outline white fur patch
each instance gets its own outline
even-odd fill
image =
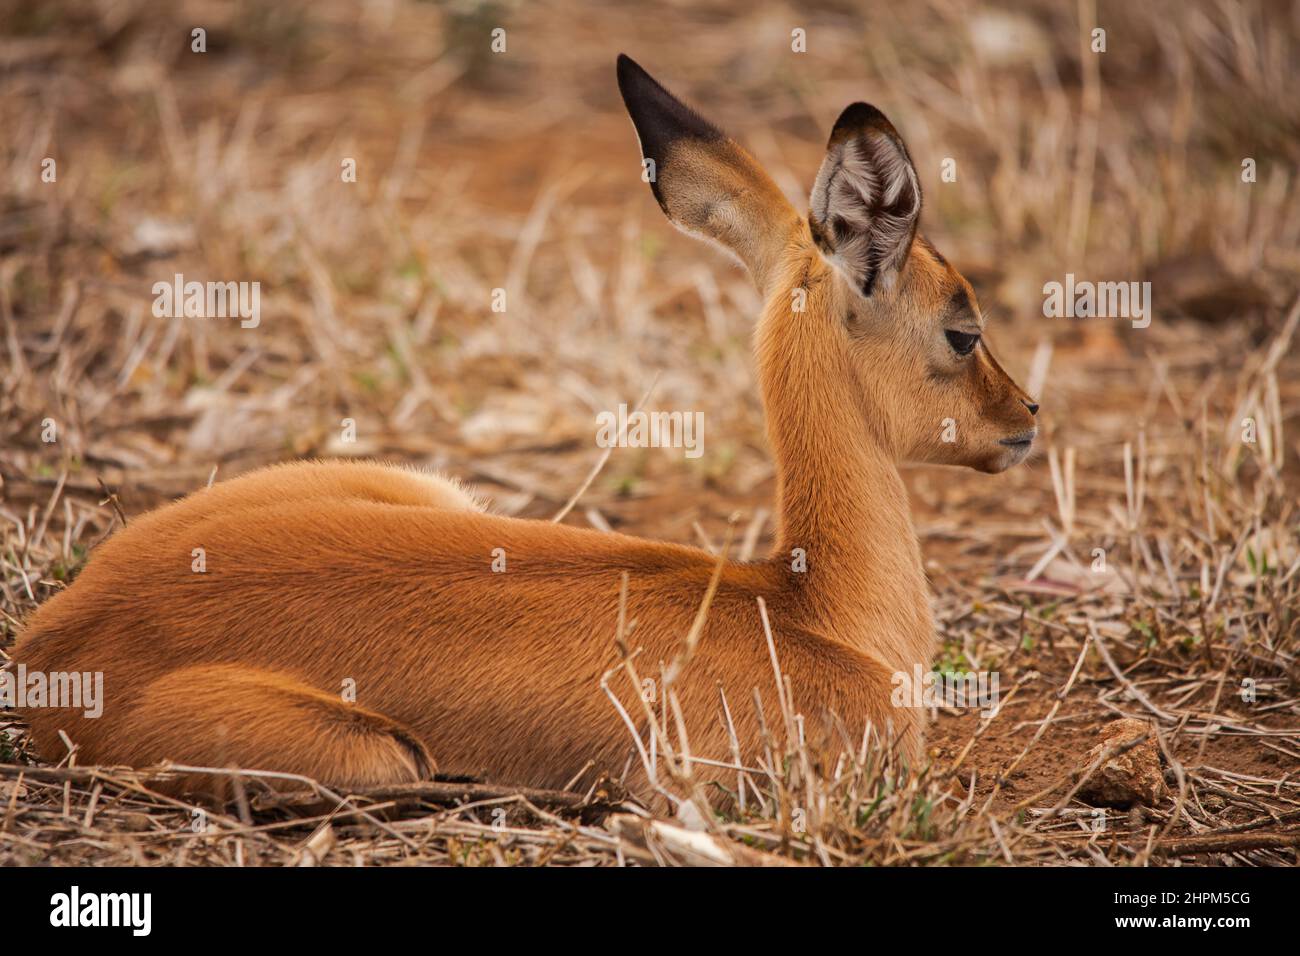
[[[454,510],[485,512],[486,506],[455,478],[431,472],[415,465],[399,466],[400,470],[413,477],[420,479],[428,488],[430,495],[429,506]]]

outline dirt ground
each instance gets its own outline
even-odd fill
[[[40,602],[65,585],[115,523],[220,478],[288,458],[349,455],[418,463],[462,477],[503,513],[550,518],[598,461],[593,416],[654,388],[653,405],[704,412],[708,453],[693,461],[672,450],[617,450],[566,522],[715,547],[734,515],[753,555],[771,544],[774,481],[749,348],[759,297],[730,261],[671,229],[640,179],[636,143],[614,85],[614,55],[625,50],[751,149],[801,209],[838,109],[857,98],[882,106],[909,142],[927,198],[922,230],[975,285],[999,361],[1042,402],[1040,449],[1029,463],[996,478],[953,469],[904,467],[939,623],[940,669],[999,672],[1004,703],[996,717],[939,707],[928,738],[933,764],[924,779],[893,788],[866,773],[887,811],[868,818],[825,808],[811,835],[792,831],[780,803],[719,825],[718,839],[815,862],[1296,865],[1300,841],[1300,429],[1300,186],[1300,109],[1293,94],[1300,30],[1295,4],[1019,4],[1002,10],[942,0],[903,4],[535,4],[115,2],[1,3],[0,151],[0,653]],[[18,721],[0,718],[0,862],[286,862],[333,826],[320,862],[615,863],[656,851],[608,840],[599,822],[523,816],[516,834],[493,833],[482,809],[426,801],[388,823],[240,808],[206,838],[187,831],[188,809],[159,802],[118,773],[37,774]],[[1105,811],[1068,792],[1103,727],[1127,716],[1157,730],[1168,794],[1153,807]],[[262,326],[154,320],[148,289],[175,272],[257,278],[264,288]],[[1044,318],[1042,285],[1065,275],[1152,282],[1153,322]],[[1107,52],[1087,50],[1092,23],[1106,26]],[[807,30],[808,53],[789,51],[793,28]],[[194,26],[207,29],[207,53],[189,49]],[[357,183],[340,183],[342,159],[356,159]],[[57,183],[40,181],[43,158],[57,159]],[[488,48],[495,27],[508,31],[505,54]],[[942,180],[943,158],[957,158],[957,182]],[[510,298],[505,314],[489,308],[497,287]],[[356,442],[340,439],[343,418],[356,421]]]

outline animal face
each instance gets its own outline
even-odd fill
[[[985,338],[985,322],[970,284],[923,239],[913,242],[906,261],[888,287],[875,289],[870,297],[858,295],[845,278],[836,278],[848,349],[866,417],[881,422],[894,453],[900,460],[971,467],[987,473],[999,472],[1026,459],[1037,433],[1035,418],[1038,406],[997,363]]]
[[[764,321],[805,322],[819,334],[801,337],[811,347],[838,349],[840,361],[830,363],[849,380],[824,384],[839,388],[845,415],[859,414],[863,427],[875,433],[899,460],[967,466],[986,472],[999,472],[1027,458],[1036,434],[1037,404],[999,367],[985,338],[985,323],[971,286],[917,230],[923,201],[915,166],[898,132],[880,110],[863,102],[850,105],[836,121],[811,193],[807,218],[799,215],[756,161],[740,146],[670,94],[627,57],[619,57],[619,84],[642,145],[644,166],[659,204],[671,221],[690,234],[713,241],[745,263],[768,301]]]

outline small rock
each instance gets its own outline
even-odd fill
[[[1076,780],[1108,749],[1113,749],[1144,735],[1146,740],[1110,759],[1095,771],[1078,793],[1079,798],[1092,805],[1125,808],[1138,804],[1154,806],[1164,797],[1166,788],[1162,773],[1161,753],[1154,733],[1144,721],[1126,718],[1114,721],[1101,729],[1101,741],[1087,753],[1075,775]]]

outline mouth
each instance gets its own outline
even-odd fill
[[[1032,444],[1036,436],[1036,428],[999,440],[998,444],[1017,450],[1027,450]]]
[[[997,443],[1007,450],[999,455],[995,464],[991,470],[997,472],[1006,470],[1022,462],[1028,458],[1037,432],[1035,428],[1001,439]]]

